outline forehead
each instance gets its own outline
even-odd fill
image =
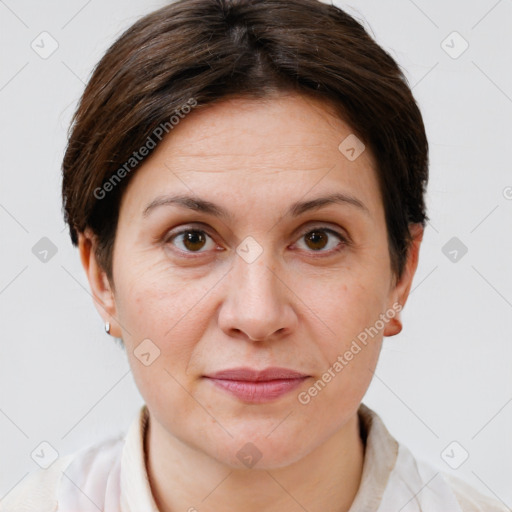
[[[276,163],[276,154],[285,162],[298,164],[303,161],[316,163],[327,149],[336,151],[344,135],[352,133],[351,127],[335,114],[332,107],[328,104],[307,96],[291,93],[281,93],[268,98],[256,99],[239,97],[226,99],[217,103],[194,110],[179,123],[156,152],[172,152],[174,158],[242,156],[264,163]],[[300,150],[307,147],[307,151]]]
[[[193,111],[180,121],[146,161],[136,171],[124,194],[122,205],[127,203],[141,212],[145,209],[148,200],[177,188],[221,200],[226,193],[236,193],[253,197],[264,196],[267,204],[273,202],[282,203],[284,190],[299,196],[309,192],[333,192],[333,185],[340,184],[340,192],[359,196],[363,202],[374,203],[378,194],[373,156],[368,147],[352,162],[340,149],[340,144],[349,137],[355,137],[352,128],[335,114],[330,106],[318,100],[295,94],[282,94],[277,97],[261,99],[231,98]]]

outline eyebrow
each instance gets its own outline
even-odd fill
[[[184,195],[166,195],[157,197],[146,206],[142,213],[143,217],[147,217],[151,211],[161,206],[168,205],[174,205],[211,215],[226,220],[233,220],[233,215],[227,210],[213,202],[196,197]],[[308,201],[296,202],[292,204],[284,216],[291,217],[296,217],[310,211],[319,209],[332,204],[343,204],[352,206],[357,208],[368,215],[371,214],[363,202],[353,196],[342,193],[334,193],[329,195],[316,198]]]

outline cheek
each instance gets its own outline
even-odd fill
[[[127,355],[138,390],[152,411],[175,410],[179,409],[185,414],[193,412],[194,402],[181,386],[189,387],[186,372],[197,342],[202,337],[203,327],[200,323],[201,311],[199,301],[205,292],[196,288],[190,289],[178,285],[174,279],[152,269],[142,271],[132,268],[129,276],[118,289],[116,303],[118,310],[118,318],[122,326]],[[165,418],[167,424],[173,423],[171,418]]]
[[[331,280],[328,286],[321,286],[310,288],[308,298],[309,303],[320,318],[322,324],[328,326],[328,330],[321,329],[328,334],[323,337],[317,334],[316,338],[322,357],[323,364],[322,373],[317,376],[319,381],[308,397],[317,404],[319,414],[323,414],[322,407],[331,410],[328,404],[336,404],[337,410],[341,411],[349,409],[361,400],[371,381],[378,359],[382,344],[383,323],[381,319],[386,310],[387,298],[386,276],[376,279],[377,274],[356,272],[352,270],[339,274],[337,280]]]
[[[146,385],[150,385],[152,379],[168,381],[171,374],[184,383],[188,366],[194,359],[194,353],[197,349],[197,345],[204,336],[211,313],[206,309],[212,305],[208,298],[208,293],[214,284],[204,279],[198,282],[190,282],[183,273],[179,274],[167,266],[160,264],[141,267],[125,265],[124,269],[120,266],[119,277],[120,284],[116,299],[118,318],[122,326],[124,341],[135,377],[146,381]],[[151,365],[154,371],[148,372],[137,358],[141,351],[146,346],[158,356]],[[154,373],[160,368],[157,378]]]
[[[374,324],[379,319],[379,315],[385,311],[388,299],[388,290],[387,281],[390,275],[386,274],[372,273],[371,269],[356,270],[352,268],[342,269],[326,281],[316,281],[308,285],[305,302],[319,318],[329,329],[329,337],[338,339],[343,348],[343,343],[356,336],[366,328]]]
[[[318,372],[297,398],[299,410],[307,417],[308,428],[327,435],[336,431],[359,406],[371,382],[377,363],[382,344],[382,333],[370,331],[385,309],[385,295],[379,287],[365,286],[356,280],[352,283],[348,278],[345,282],[329,286],[328,294],[311,298],[323,307],[320,313],[322,319],[330,328],[327,336],[316,335],[316,342],[322,355]]]
[[[202,285],[198,283],[191,283],[183,273],[169,267],[162,258],[156,263],[136,260],[119,268],[119,280],[118,295],[116,299],[119,315],[126,324],[128,331],[134,330],[138,335],[143,334],[149,337],[153,336],[161,342],[166,341],[165,333],[172,337],[172,332],[177,328],[181,322],[187,323],[189,315],[205,292]]]

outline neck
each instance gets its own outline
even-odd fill
[[[360,434],[358,417],[356,413],[341,429],[303,458],[286,467],[274,469],[237,469],[230,467],[182,442],[167,431],[150,416],[145,438],[147,458],[146,463],[149,481],[154,498],[160,512],[188,511],[213,512],[232,510],[243,510],[247,512],[288,512],[304,510],[315,512],[330,510],[338,512],[348,512],[361,482],[365,446]]]

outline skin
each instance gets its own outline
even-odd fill
[[[351,344],[358,334],[396,304],[405,305],[416,269],[423,230],[420,225],[410,225],[414,237],[403,276],[397,281],[391,270],[383,205],[377,182],[374,159],[368,147],[355,161],[349,161],[337,148],[353,130],[324,104],[297,94],[281,94],[266,101],[234,98],[189,113],[136,172],[123,195],[113,255],[113,284],[109,282],[94,256],[94,237],[88,229],[80,235],[79,251],[100,316],[111,323],[111,335],[123,338],[135,380],[151,414],[146,442],[148,475],[155,500],[162,512],[193,510],[296,511],[348,511],[360,484],[365,448],[360,436],[357,410],[371,380],[385,336],[393,336],[401,330],[398,314],[305,406],[298,401],[298,393],[308,390]],[[239,366],[261,369],[276,365],[310,375],[297,389],[266,404],[248,404],[212,385],[203,375]],[[158,196],[165,194],[190,194],[217,203],[232,214],[230,220],[172,205],[159,206],[144,217],[144,208]],[[351,195],[365,205],[367,211],[349,204],[331,204],[296,217],[284,215],[291,204],[335,192]],[[141,363],[133,352],[148,337],[161,353],[148,367]],[[248,441],[254,444],[263,456],[253,468],[246,467],[235,455]],[[264,251],[249,264],[235,250],[250,235]],[[169,237],[183,227],[204,230],[203,235],[187,245],[183,236]],[[320,240],[311,240],[311,229],[334,229],[349,242],[345,244],[334,234],[320,230]]]

